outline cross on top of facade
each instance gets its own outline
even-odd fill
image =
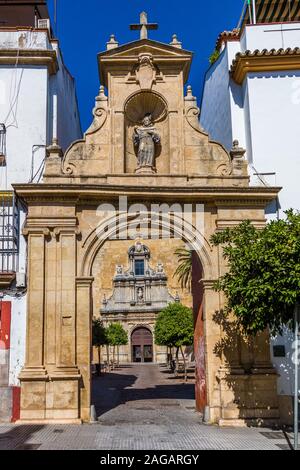
[[[140,30],[140,39],[147,39],[148,37],[148,30],[157,30],[158,28],[158,24],[156,23],[148,23],[147,14],[148,13],[142,12],[140,15],[140,23],[138,24],[134,24],[130,25],[130,29],[133,30]]]

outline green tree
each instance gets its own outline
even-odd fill
[[[190,346],[193,344],[194,334],[194,328],[193,313],[191,309],[179,303],[171,303],[166,308],[161,311],[157,318],[154,331],[155,341],[156,345],[171,347],[176,347],[177,350],[176,355],[176,369],[178,369],[178,354],[180,349],[183,358],[185,381],[187,381],[187,374],[186,361],[183,350],[183,346]]]
[[[226,295],[227,301],[225,313],[233,312],[241,329],[248,335],[254,335],[269,328],[272,334],[281,333],[283,325],[292,326],[295,304],[300,301],[300,213],[290,210],[286,212],[286,219],[269,222],[262,230],[256,229],[248,220],[233,229],[227,229],[212,236],[213,245],[223,245],[223,255],[228,264],[228,272],[218,280],[215,286],[216,291],[223,291]]]
[[[112,323],[108,326],[107,331],[107,336],[109,345],[113,346],[113,365],[115,362],[115,349],[117,346],[117,364],[119,367],[119,347],[122,345],[127,345],[128,343],[128,337],[127,333],[123,327],[120,323]]]
[[[97,371],[99,377],[101,374],[101,347],[106,344],[107,344],[107,339],[106,330],[104,326],[102,321],[99,319],[93,319],[92,324],[92,342],[93,346],[97,348],[98,352],[98,364]]]
[[[209,59],[210,64],[213,65],[218,59],[220,55],[220,53],[216,48],[210,56]]]
[[[173,277],[177,277],[180,282],[182,290],[185,288],[191,291],[192,285],[192,251],[188,249],[184,248],[179,248],[174,252],[178,259],[178,266],[175,272]]]

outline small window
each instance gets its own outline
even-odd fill
[[[145,264],[144,260],[135,260],[135,275],[138,276],[144,276],[145,272]]]

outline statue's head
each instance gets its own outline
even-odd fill
[[[148,126],[152,125],[152,117],[151,113],[147,113],[144,118],[143,121],[143,125],[146,127],[150,127]]]

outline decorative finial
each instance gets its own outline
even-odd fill
[[[107,301],[106,296],[104,293],[103,304],[105,306],[106,306],[108,302]]]
[[[105,88],[102,84],[99,89],[99,94],[97,98],[95,99],[98,101],[107,101],[108,99],[106,95],[105,94]]]
[[[196,99],[193,95],[192,88],[190,84],[189,86],[188,84],[187,89],[186,95],[184,99],[186,100],[184,101],[196,101]]]
[[[234,140],[232,146],[230,153],[232,160],[236,161],[240,161],[245,159],[244,158],[246,151],[244,148],[240,147],[239,142],[238,140]]]
[[[109,41],[107,43],[107,50],[110,50],[118,47],[119,45],[118,41],[115,39],[115,35],[111,33]]]
[[[176,292],[175,301],[176,303],[180,303],[181,300],[178,292]]]
[[[178,39],[176,34],[175,33],[172,37],[172,41],[169,43],[174,47],[176,47],[181,49],[182,48],[182,44]]]

